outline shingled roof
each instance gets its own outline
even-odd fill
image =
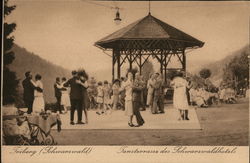
[[[105,44],[110,43],[112,43],[121,40],[138,40],[142,39],[147,40],[157,39],[162,40],[172,40],[181,42],[185,42],[187,47],[191,47],[196,46],[202,47],[204,44],[203,42],[191,36],[172,26],[156,18],[150,14],[147,15],[147,16],[123,28],[103,38],[95,43],[95,45],[105,48],[106,48]],[[189,44],[186,43],[191,43]]]

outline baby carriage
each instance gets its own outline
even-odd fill
[[[57,144],[54,139],[52,135],[50,133],[46,133],[38,126],[29,122],[27,116],[24,111],[19,110],[19,115],[14,117],[6,117],[6,115],[3,119],[3,140],[5,145],[55,145]],[[15,119],[12,118],[17,118],[16,125],[15,124]],[[7,122],[9,121],[8,120],[12,119],[12,121]],[[46,115],[42,115],[45,117],[46,119]]]

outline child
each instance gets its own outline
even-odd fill
[[[104,97],[103,95],[104,110],[105,115],[107,111],[107,109],[111,110],[110,104],[111,100],[111,89],[109,85],[108,81],[104,81],[103,92]]]
[[[101,115],[103,112],[104,114],[103,107],[103,101],[104,103],[103,99],[104,93],[103,89],[102,82],[98,82],[97,91],[97,95],[96,100],[98,107],[97,105],[98,109],[98,112],[97,110],[96,114]]]
[[[67,113],[67,109],[71,106],[70,101],[68,89],[65,87],[63,87],[63,86],[67,80],[66,79],[64,76],[62,79],[62,85],[61,83],[62,87],[61,92],[62,93],[61,100],[61,105],[62,105],[64,109],[63,113]]]
[[[118,107],[119,100],[120,86],[120,80],[116,79],[115,81],[114,79],[114,83],[112,87],[113,95],[113,110],[116,110]]]

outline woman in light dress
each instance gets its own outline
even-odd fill
[[[222,104],[225,100],[225,92],[226,90],[224,86],[221,86],[219,92],[219,99]]]
[[[190,96],[190,99],[191,105],[195,105],[195,99],[197,95],[197,93],[196,88],[190,88],[189,92]]]
[[[180,116],[178,120],[189,120],[188,115],[188,109],[189,107],[187,99],[186,89],[188,85],[187,81],[183,78],[183,73],[179,72],[176,76],[172,81],[171,85],[173,86],[174,90],[173,102],[174,108],[178,109],[180,114],[178,115]]]
[[[232,87],[228,86],[225,91],[225,99],[226,103],[228,103],[233,104],[237,102],[236,99],[236,95],[235,91]]]
[[[195,91],[193,92],[192,93],[194,97],[194,101],[197,106],[200,107],[207,107],[207,105],[205,100],[205,96],[204,89],[202,87],[198,88],[199,87],[195,88]]]
[[[97,90],[97,98],[96,96],[97,108],[98,109],[96,113],[96,114],[100,115],[104,113],[103,106],[103,98],[104,94],[103,89],[103,84],[100,80],[98,83]]]
[[[148,106],[152,107],[153,97],[154,88],[153,87],[155,78],[154,80],[154,74],[152,74],[151,73],[150,78],[148,81],[147,86],[147,91],[148,89],[147,94],[147,101],[146,102],[147,106]]]
[[[41,75],[37,74],[35,77],[35,82],[32,84],[36,85],[34,86],[37,87],[42,90],[42,92],[41,92],[37,90],[34,91],[34,95],[33,110],[34,113],[39,113],[43,111],[44,111],[45,105],[43,93],[43,84],[41,81],[42,77]]]
[[[67,113],[67,111],[70,107],[71,105],[70,103],[69,92],[68,88],[63,86],[66,82],[67,80],[64,76],[62,79],[61,87],[64,89],[61,89],[61,95],[62,93],[61,100],[61,105],[63,106],[64,110],[64,111],[62,112]]]
[[[128,72],[127,74],[127,78],[126,82],[123,83],[122,90],[125,90],[125,96],[126,94],[125,101],[125,115],[129,117],[128,121],[128,125],[131,127],[135,127],[134,126],[132,122],[133,118],[133,109],[132,94],[133,80],[133,76],[132,72]]]
[[[104,113],[107,114],[107,110],[111,111],[111,105],[110,107],[111,101],[111,92],[112,90],[108,82],[108,81],[105,80],[104,82],[103,91],[103,99],[104,109]]]

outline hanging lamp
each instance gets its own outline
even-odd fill
[[[114,20],[117,25],[119,25],[121,21],[119,10],[118,6],[116,9],[117,9],[116,16]]]

